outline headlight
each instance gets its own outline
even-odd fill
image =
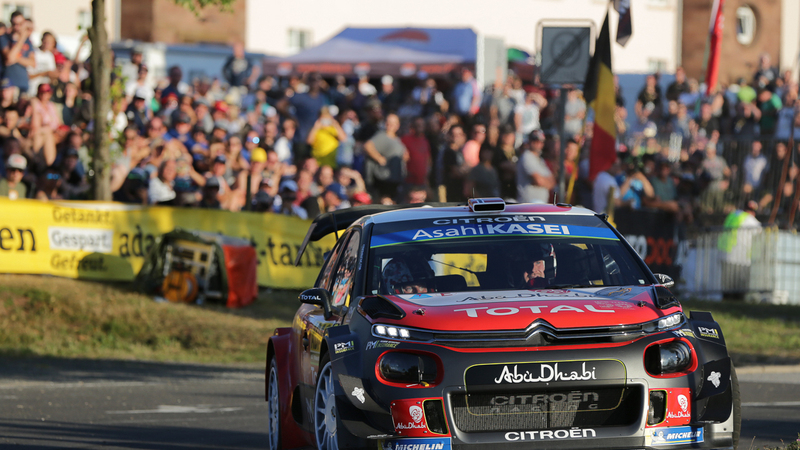
[[[652,375],[660,375],[681,372],[687,370],[692,364],[692,354],[690,346],[682,341],[673,341],[665,343],[657,344],[648,347],[645,352],[644,359],[646,371]]]
[[[683,313],[676,313],[651,322],[647,323],[642,326],[643,330],[647,332],[653,332],[662,331],[677,327],[684,322],[684,317]]]
[[[390,338],[399,339],[406,339],[410,338],[410,331],[407,329],[393,326],[383,325],[374,325],[372,329],[374,335],[378,337]]]
[[[388,352],[382,357],[378,363],[378,369],[380,374],[386,381],[408,385],[419,384],[426,386],[435,382],[437,378],[437,362],[430,356],[421,354],[401,352]]]

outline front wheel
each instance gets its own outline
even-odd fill
[[[268,400],[268,450],[281,450],[280,416],[279,385],[278,377],[279,373],[276,358],[273,358],[270,362],[268,374],[267,396]]]
[[[317,381],[314,399],[314,427],[317,446],[317,450],[339,450],[339,445],[338,434],[339,424],[335,399],[334,378],[329,355],[326,354],[322,359],[320,365],[321,369]]]

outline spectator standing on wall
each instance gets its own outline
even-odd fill
[[[258,72],[254,67],[253,63],[246,57],[243,44],[238,42],[233,45],[233,53],[226,61],[223,67],[222,72],[225,79],[231,87],[246,88],[253,83],[254,78],[258,76]]]
[[[120,73],[122,77],[126,78],[129,83],[137,79],[140,66],[143,62],[143,50],[140,46],[136,46],[131,51],[129,60],[121,64],[120,69]]]
[[[8,78],[12,86],[18,87],[21,95],[28,92],[29,82],[27,67],[35,67],[35,59],[33,54],[34,48],[29,38],[32,30],[25,18],[20,11],[15,11],[11,16],[11,27],[8,33],[0,36],[0,51],[2,52],[3,66],[2,78]]]

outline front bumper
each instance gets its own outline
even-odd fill
[[[698,363],[694,371],[670,377],[654,377],[646,372],[642,362],[645,348],[654,342],[677,337],[670,331],[612,347],[482,349],[475,351],[404,342],[386,347],[376,346],[374,342],[354,343],[358,351],[346,353],[333,362],[340,381],[340,417],[351,434],[375,442],[375,447],[408,450],[477,448],[500,443],[505,448],[601,449],[724,448],[732,446],[733,423],[730,389],[713,389],[706,379],[711,370],[729,363],[725,349],[713,348],[717,344],[679,336],[692,344]],[[418,351],[438,355],[444,374],[436,384],[428,387],[391,385],[380,381],[375,364],[386,351]],[[691,403],[658,424],[647,425],[652,391],[667,391],[673,400],[681,393]],[[553,368],[562,363],[562,373],[577,375],[532,381],[513,382],[523,368],[533,368],[540,374],[544,365]],[[477,365],[492,371],[489,377],[471,376]],[[593,376],[585,375],[590,367],[595,368]],[[493,382],[504,377],[512,383]]]

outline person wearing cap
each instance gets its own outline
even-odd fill
[[[134,95],[126,110],[126,116],[129,124],[134,125],[139,133],[143,135],[147,133],[147,123],[151,120],[151,115],[147,108],[147,102],[144,97],[143,94],[137,91]]]
[[[322,195],[323,207],[323,212],[330,212],[351,207],[345,187],[338,183],[333,183],[328,185]]]
[[[219,199],[220,185],[219,180],[215,177],[206,178],[206,181],[201,190],[201,199],[197,206],[201,208],[210,209],[221,209],[221,204]]]
[[[123,62],[120,66],[120,75],[128,80],[136,80],[143,62],[143,47],[136,45],[130,51],[130,60]]]
[[[280,214],[298,217],[302,219],[308,219],[308,211],[297,204],[296,204],[298,188],[297,182],[290,178],[283,181],[282,180],[279,186],[279,196],[274,198],[273,207],[274,212]]]
[[[113,193],[113,197],[114,201],[133,204],[145,205],[149,204],[149,197],[148,193],[150,181],[150,177],[146,170],[136,167],[129,172],[120,189]]]
[[[6,161],[5,168],[6,174],[4,178],[0,179],[0,196],[15,200],[21,198],[26,198],[27,194],[27,187],[22,181],[27,165],[26,159],[21,154],[11,154]]]
[[[550,191],[555,185],[555,178],[542,157],[545,137],[541,130],[534,130],[529,136],[528,141],[524,146],[517,164],[517,189],[518,201],[521,203],[546,203],[549,201]]]
[[[167,135],[172,139],[178,140],[179,142],[183,143],[187,150],[190,151],[194,148],[195,143],[192,137],[192,120],[190,116],[184,112],[180,111],[176,116],[173,122],[173,127],[168,131]]]
[[[0,109],[5,110],[13,109],[12,107],[16,104],[17,100],[17,96],[18,90],[11,82],[8,78],[3,77],[0,81]]]
[[[31,26],[27,23],[25,18],[21,12],[18,10],[12,13],[10,18],[11,24],[11,29],[9,33],[0,36],[0,52],[2,56],[3,63],[2,68],[2,77],[7,78],[13,86],[18,87],[20,91],[20,95],[27,95],[29,86],[28,67],[35,67],[35,59],[33,53],[34,47],[29,38],[32,31]]]
[[[395,88],[393,76],[389,75],[384,75],[381,79],[381,88],[378,94],[378,98],[381,102],[385,114],[398,110],[403,101],[399,91]]]
[[[58,75],[54,52],[56,51],[56,38],[51,32],[47,31],[42,34],[40,47],[34,51],[35,65],[27,68],[30,81],[29,85],[28,94],[31,97],[35,96],[39,85],[43,83],[50,84],[55,81]]]

